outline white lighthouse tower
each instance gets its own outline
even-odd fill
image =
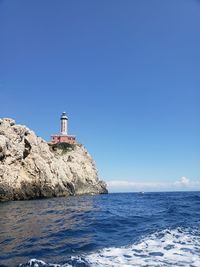
[[[66,114],[66,112],[63,112],[60,119],[61,119],[61,134],[64,135],[68,135],[68,118]]]

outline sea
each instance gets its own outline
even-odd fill
[[[200,192],[174,192],[150,193],[114,193],[106,195],[86,196],[81,196],[0,203],[0,267],[69,267],[73,266],[82,267],[124,267],[129,266],[146,267],[175,266],[200,267]]]

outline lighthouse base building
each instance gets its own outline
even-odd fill
[[[51,142],[52,144],[63,143],[76,144],[76,136],[72,135],[66,135],[68,136],[62,135],[52,135],[51,138]]]
[[[61,143],[76,144],[76,136],[74,135],[68,135],[68,118],[66,114],[66,112],[63,112],[61,116],[61,134],[57,135],[52,135],[51,138],[51,143],[54,144]]]

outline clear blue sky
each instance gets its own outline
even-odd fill
[[[194,0],[101,0],[97,1],[87,0],[29,0],[0,0],[0,117],[14,117],[18,123],[27,125],[48,141],[50,134],[59,132],[59,116],[62,111],[68,112],[70,133],[78,136],[79,141],[85,145],[96,161],[101,176],[108,182],[111,191],[157,190],[168,189],[178,189],[178,184],[185,189],[200,189],[200,103],[200,1]],[[175,183],[182,176],[187,178]]]

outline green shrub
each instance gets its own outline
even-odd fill
[[[53,151],[62,150],[63,155],[64,154],[73,150],[74,150],[74,149],[76,145],[77,144],[62,143],[58,143],[56,144],[50,144],[50,146]]]

